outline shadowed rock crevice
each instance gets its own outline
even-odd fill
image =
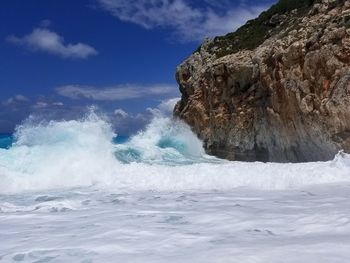
[[[339,150],[350,151],[350,1],[332,0],[322,0],[308,1],[305,5],[297,1],[283,0],[259,17],[258,21],[264,18],[270,28],[269,32],[259,45],[244,47],[240,32],[249,28],[251,34],[255,34],[258,29],[250,26],[257,21],[249,22],[235,33],[203,43],[198,51],[181,64],[177,69],[176,76],[182,96],[175,108],[174,115],[184,120],[203,141],[207,153],[232,160],[253,161],[298,162],[331,160]],[[302,4],[295,9],[275,7],[288,7],[291,2]]]

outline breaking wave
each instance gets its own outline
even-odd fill
[[[14,143],[7,149],[0,149],[0,193],[6,193],[72,187],[100,187],[118,190],[128,189],[137,190],[169,190],[173,191],[182,190],[226,190],[238,187],[248,187],[269,190],[297,188],[315,184],[350,182],[350,156],[343,153],[338,154],[333,161],[323,162],[292,164],[228,162],[206,155],[202,147],[202,143],[185,124],[166,118],[159,117],[154,119],[145,130],[132,137],[123,143],[114,143],[115,134],[107,120],[92,112],[80,120],[63,121],[35,122],[30,119],[16,129],[14,136]]]

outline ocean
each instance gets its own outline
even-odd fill
[[[117,136],[108,121],[92,112],[80,120],[35,122],[29,120],[18,126],[15,133],[0,135],[0,262],[187,262],[282,263],[309,262],[325,263],[350,262],[350,156],[340,152],[332,161],[292,164],[231,162],[206,155],[202,147],[202,143],[185,124],[165,117],[155,118],[144,130],[131,137]]]

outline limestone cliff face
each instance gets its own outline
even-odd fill
[[[176,75],[182,97],[175,107],[174,114],[189,124],[204,142],[207,153],[232,160],[257,161],[292,162],[327,160],[332,159],[340,149],[350,153],[350,1],[332,0],[315,0],[306,5],[292,10],[284,9],[284,12],[272,14],[268,12],[264,14],[263,21],[250,21],[245,27],[230,35],[208,41],[196,52],[178,67]],[[250,32],[254,24],[259,26],[264,24],[265,34],[256,41],[257,47],[246,41],[250,49],[244,49],[244,37],[248,34],[253,36],[256,32]],[[288,4],[289,0],[280,1]],[[236,45],[243,46],[237,49]]]

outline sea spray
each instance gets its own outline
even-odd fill
[[[297,188],[315,184],[350,182],[349,167],[349,156],[343,153],[338,155],[333,161],[325,162],[292,164],[231,162],[207,156],[201,146],[201,142],[190,130],[186,125],[168,118],[157,117],[148,125],[146,129],[122,144],[112,143],[115,134],[107,120],[92,112],[87,116],[79,120],[41,122],[37,123],[29,121],[18,127],[15,135],[16,141],[9,149],[0,149],[0,193],[16,192],[73,187],[90,186],[101,188],[108,188],[118,192],[123,189],[168,191],[191,190],[228,190],[240,187],[248,187],[269,190]]]
[[[116,161],[113,155],[114,151],[112,140],[115,135],[112,130],[110,124],[92,111],[87,116],[79,120],[42,122],[36,123],[30,119],[26,121],[21,125],[17,127],[15,135],[15,142],[9,150],[0,149],[0,173],[1,179],[0,192],[45,189],[64,187],[81,186],[89,186],[101,181],[108,183],[115,171],[115,165]]]
[[[123,144],[116,145],[116,157],[121,161],[125,163],[139,162],[151,164],[176,165],[180,165],[207,162],[222,162],[221,160],[209,156],[205,154],[201,141],[193,134],[188,126],[182,122],[160,116],[153,119],[151,123],[142,131],[130,138],[130,140]]]

